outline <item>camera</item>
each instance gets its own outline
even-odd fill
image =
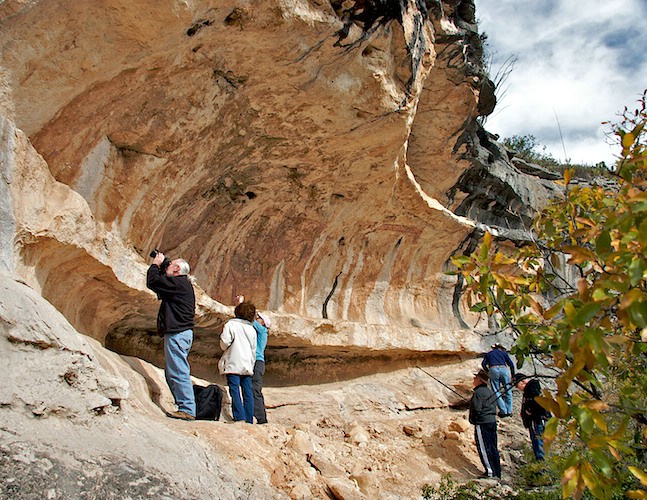
[[[171,262],[171,260],[167,257],[165,257],[163,261],[159,266],[162,273],[163,274],[165,274],[167,269]],[[153,249],[150,254],[150,257],[154,259],[159,253],[160,253],[158,249]]]

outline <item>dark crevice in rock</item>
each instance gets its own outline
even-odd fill
[[[215,68],[213,72],[214,79],[220,84],[224,79],[225,84],[220,86],[227,86],[227,85],[233,89],[237,89],[241,85],[246,83],[249,78],[246,76],[237,76],[230,70],[225,71],[221,69]]]
[[[224,25],[232,27],[237,27],[241,30],[243,30],[245,24],[253,19],[252,15],[248,10],[244,8],[237,7],[224,19]]]
[[[507,229],[522,229],[530,226],[534,214],[526,212],[527,208],[516,201],[516,195],[511,187],[500,182],[485,168],[472,168],[464,173],[456,186],[462,191],[470,193],[454,211],[457,215],[464,216],[491,226],[501,227]],[[485,185],[481,183],[486,180]]]
[[[343,28],[336,33],[338,39],[333,46],[341,47],[348,51],[357,47],[366,40],[381,26],[385,26],[394,20],[402,24],[404,12],[410,4],[406,1],[384,0],[357,0],[350,2],[339,0],[332,0],[331,4],[337,15],[344,24]],[[438,2],[429,2],[422,0],[416,0],[413,12],[413,32],[406,42],[406,46],[411,62],[411,75],[406,84],[406,92],[407,96],[400,107],[404,107],[410,96],[416,82],[423,59],[429,48],[425,34],[425,25],[429,17],[428,3],[436,6]],[[352,25],[360,27],[364,33],[360,38],[348,44],[341,43],[348,37]],[[442,13],[442,6],[432,8],[432,13]]]
[[[335,278],[331,289],[323,303],[322,310],[322,316],[324,319],[328,319],[327,307],[329,302],[329,301],[334,293],[338,284],[339,275],[340,277],[342,273],[343,272],[339,272],[336,276]]]
[[[423,63],[423,58],[429,47],[428,47],[424,29],[428,14],[425,7],[424,10],[420,10],[414,17],[414,31],[411,37],[411,40],[407,42],[407,50],[411,58],[411,76],[406,85],[407,96],[410,96],[419,73],[419,70]],[[416,1],[420,8],[421,1]]]
[[[83,352],[66,348],[58,343],[49,342],[42,340],[34,340],[19,338],[13,335],[9,334],[6,339],[12,344],[17,345],[23,345],[32,347],[36,349],[41,350],[54,349],[63,351],[89,359],[92,359],[88,354]]]
[[[463,353],[465,357],[452,353],[409,351],[403,349],[383,350],[374,350],[358,347],[289,347],[271,346],[266,352],[266,363],[267,369],[263,383],[270,386],[314,385],[355,379],[364,376],[391,372],[420,365],[427,366],[454,363],[472,356],[468,353]]]
[[[438,55],[437,59],[443,66],[452,71],[448,72],[447,78],[458,85],[466,81],[466,77],[476,77],[472,82],[472,86],[479,91],[479,100],[477,106],[478,116],[488,116],[494,111],[496,104],[495,85],[489,78],[485,68],[484,55],[484,43],[486,36],[478,31],[476,20],[474,0],[460,0],[452,4],[453,11],[447,15],[457,29],[457,32],[446,33],[437,26],[434,44]],[[443,11],[435,20],[446,15]],[[435,7],[434,12],[439,11]]]
[[[480,116],[488,116],[494,111],[497,101],[495,93],[495,84],[488,78],[482,79],[479,94],[479,98],[477,106],[477,111]]]
[[[134,144],[121,144],[114,140],[110,137],[106,135],[106,139],[117,149],[118,154],[126,158],[137,156],[150,156],[156,158],[162,159],[166,159],[166,157],[156,152],[155,153],[148,151],[144,150],[141,146]]]
[[[341,47],[341,41],[346,38],[352,25],[357,25],[366,33],[370,32],[381,25],[385,25],[392,20],[402,21],[402,12],[403,6],[401,1],[391,0],[355,0],[350,2],[343,0],[331,0],[331,5],[340,19],[344,22],[344,27],[336,34],[339,38],[335,45]]]
[[[441,365],[455,363],[476,355],[468,352],[457,353],[441,351],[417,351],[405,349],[374,349],[358,346],[313,345],[309,341],[275,334],[265,353],[267,368],[263,383],[272,386],[283,386],[317,384],[348,380],[377,373],[386,373],[413,366]],[[164,367],[164,353],[163,338],[153,331],[123,324],[119,328],[111,330],[105,337],[105,347],[124,356],[136,357],[159,367]],[[222,353],[219,344],[219,336],[228,317],[224,317],[206,328],[204,324],[195,328],[193,345],[189,359],[193,375],[215,383],[221,382],[216,364]]]
[[[285,407],[296,406],[302,406],[303,403],[300,400],[299,402],[289,403],[279,404],[273,405],[266,402],[265,404],[267,409],[276,409]]]
[[[457,274],[457,281],[452,294],[452,312],[462,328],[469,329],[470,327],[465,321],[462,316],[460,308],[460,302],[463,295],[463,286],[464,280],[462,274]],[[483,235],[482,231],[477,229],[469,234],[465,240],[460,244],[458,250],[452,255],[470,255],[476,248],[480,239]],[[449,268],[449,261],[444,267]]]
[[[522,172],[529,175],[535,176],[539,178],[550,180],[558,180],[562,178],[562,174],[557,172],[553,172],[546,169],[538,165],[529,163],[522,159],[513,156],[510,160],[515,167]]]
[[[58,348],[59,346],[49,342],[42,341],[42,340],[35,341],[15,337],[10,335],[6,338],[9,342],[15,345],[25,345],[33,347],[40,350],[44,350],[54,348]]]
[[[408,412],[425,411],[429,410],[448,409],[446,408],[461,410],[467,409],[470,404],[460,400],[455,402],[450,402],[447,404],[442,404],[426,406],[420,406],[414,407],[405,405],[404,410]]]
[[[186,35],[190,37],[194,36],[196,33],[205,27],[211,26],[213,24],[213,20],[201,19],[195,23],[187,30]]]

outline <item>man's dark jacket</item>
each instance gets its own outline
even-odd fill
[[[195,296],[193,287],[187,275],[173,276],[162,275],[159,265],[154,264],[149,267],[147,274],[147,287],[155,292],[162,301],[159,309],[157,321],[157,329],[160,334],[171,333],[177,333],[194,328]]]
[[[534,400],[537,396],[541,395],[541,387],[538,379],[531,379],[526,385],[523,391],[523,396],[521,410],[521,416],[524,427],[529,428],[533,422],[538,422],[551,417],[551,413],[546,410]]]
[[[479,425],[492,423],[496,423],[497,398],[491,389],[484,383],[475,388],[472,398],[470,399],[469,416],[469,422],[474,425]]]

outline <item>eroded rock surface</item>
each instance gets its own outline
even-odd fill
[[[3,37],[5,114],[26,134],[56,181],[55,195],[30,181],[28,187],[61,212],[67,202],[78,208],[85,201],[83,217],[68,221],[65,243],[58,227],[48,240],[29,229],[17,254],[22,267],[34,269],[42,292],[81,330],[125,353],[150,342],[152,305],[142,309],[140,278],[150,248],[158,247],[170,255],[183,255],[192,265],[198,284],[216,301],[229,305],[236,294],[244,293],[262,308],[286,315],[277,328],[288,337],[283,348],[295,346],[314,354],[322,344],[380,349],[367,338],[375,332],[356,333],[368,325],[398,348],[426,351],[474,350],[470,344],[447,348],[466,325],[453,294],[455,282],[444,274],[450,256],[465,250],[486,224],[519,230],[550,192],[551,186],[529,181],[490,144],[474,119],[492,110],[492,87],[480,68],[482,50],[472,2],[252,2],[113,2],[60,1],[4,2]],[[206,315],[196,343],[196,355],[213,356],[211,336],[223,317]],[[68,263],[76,268],[87,260],[85,274],[101,280],[89,290],[85,279],[70,283]],[[354,340],[339,331],[337,322],[355,323]],[[321,324],[326,333],[335,332],[340,341],[320,340]],[[117,312],[91,311],[89,304],[105,304]],[[437,344],[415,340],[433,331]],[[106,247],[88,253],[87,244]],[[314,321],[306,326],[291,316]]]
[[[18,476],[30,475],[24,493],[54,470],[51,495],[72,495],[105,487],[104,467],[142,495],[208,497],[209,486],[224,483],[221,498],[289,496],[294,498],[398,495],[405,483],[415,496],[421,478],[431,481],[445,471],[463,470],[475,460],[459,423],[449,431],[429,428],[426,411],[448,412],[437,418],[453,420],[451,403],[415,366],[441,367],[456,384],[493,339],[485,322],[468,311],[455,278],[445,274],[451,256],[471,250],[487,228],[501,239],[524,239],[528,221],[557,189],[544,173],[512,159],[476,121],[495,107],[494,89],[481,67],[482,49],[473,1],[292,0],[212,1],[148,0],[6,0],[0,3],[0,243],[2,356],[10,376],[2,377],[0,409],[7,417],[0,457],[6,465],[5,492],[12,492]],[[242,292],[273,318],[272,334],[266,355],[268,395],[276,425],[254,427],[169,423],[163,413],[170,405],[161,374],[162,341],[154,332],[158,302],[143,282],[151,248],[189,260],[198,293],[197,323],[191,361],[194,375],[217,383],[218,337],[234,296]],[[186,441],[186,455],[160,464],[143,455],[165,456]],[[100,459],[89,453],[93,440],[105,446]],[[241,443],[252,450],[241,458]],[[175,473],[192,476],[177,483]],[[185,472],[197,462],[198,474]]]
[[[127,497],[194,498],[418,498],[424,484],[433,484],[448,473],[456,480],[473,480],[479,475],[478,457],[460,394],[468,395],[469,380],[464,379],[479,364],[476,360],[406,369],[319,386],[266,387],[269,423],[262,426],[231,422],[230,400],[226,397],[220,422],[185,422],[166,418],[165,412],[174,409],[162,370],[135,357],[124,357],[103,348],[98,342],[75,332],[63,317],[26,285],[2,274],[0,281],[4,297],[13,297],[0,308],[0,350],[4,377],[0,395],[0,495],[15,498]],[[510,477],[516,466],[512,456],[520,456],[526,436],[519,422],[501,421],[501,439],[506,477]],[[444,380],[447,388],[428,375]],[[12,311],[21,312],[20,322]]]

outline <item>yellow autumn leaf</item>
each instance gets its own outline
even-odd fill
[[[570,181],[574,172],[574,170],[572,169],[566,169],[564,172],[564,180],[565,184],[568,184]]]
[[[622,458],[621,456],[616,449],[611,443],[610,445],[609,443],[608,448],[609,451],[616,460],[620,461]]]
[[[592,410],[598,411],[604,411],[608,410],[609,406],[608,404],[600,400],[595,399],[597,400],[591,400],[581,403],[581,406],[583,406]]]
[[[622,138],[622,145],[624,148],[628,148],[634,143],[635,137],[633,133],[626,133]]]
[[[499,252],[497,252],[494,257],[494,261],[495,263],[505,265],[510,265],[515,264],[518,262],[516,260],[503,254]]]
[[[491,233],[488,231],[484,234],[483,241],[483,242],[488,248],[489,249],[491,245],[492,237]]]
[[[503,289],[509,289],[513,288],[512,284],[503,276],[497,273],[492,273],[492,275],[496,282],[499,287]]]
[[[601,430],[606,433],[608,429],[607,427],[607,423],[604,417],[599,412],[595,411],[593,411],[592,413],[591,411],[591,416],[596,426]]]
[[[576,310],[572,302],[566,302],[564,306],[564,312],[566,316],[569,320],[571,320],[575,317],[576,311]]]
[[[643,486],[647,486],[647,472],[638,468],[634,466],[629,466],[628,468],[633,475],[640,480],[640,481]]]

